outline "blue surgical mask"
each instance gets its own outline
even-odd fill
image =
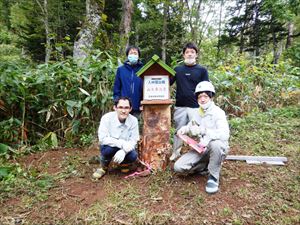
[[[138,60],[138,56],[133,54],[129,54],[128,57],[129,62],[134,65],[135,64],[137,64]]]

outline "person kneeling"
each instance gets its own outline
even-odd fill
[[[132,109],[132,105],[131,100],[127,97],[119,97],[114,104],[114,111],[107,113],[101,118],[100,125],[98,131],[98,136],[100,144],[100,167],[92,175],[94,179],[98,179],[102,177],[106,172],[111,161],[113,160],[115,163],[120,164],[121,168],[123,167],[123,173],[128,171],[127,165],[136,161],[138,156],[137,152],[135,148],[139,139],[138,119],[130,114]]]
[[[183,155],[175,162],[174,167],[175,172],[182,173],[208,172],[209,176],[205,189],[207,193],[212,194],[218,192],[219,188],[220,173],[222,161],[223,161],[229,149],[228,143],[229,137],[229,127],[225,113],[222,109],[215,105],[213,101],[213,97],[215,94],[215,88],[209,81],[202,81],[196,87],[195,92],[199,105],[199,111],[187,125],[182,127],[178,130],[177,134],[190,134],[199,137],[201,146],[205,148],[205,151],[201,154],[195,150],[191,150]]]

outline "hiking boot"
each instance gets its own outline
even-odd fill
[[[210,175],[207,182],[206,187],[205,189],[208,194],[214,194],[214,193],[218,192],[219,188],[219,184],[216,178],[215,178],[211,175]]]
[[[92,175],[93,179],[99,179],[105,175],[106,171],[102,168],[98,168]]]

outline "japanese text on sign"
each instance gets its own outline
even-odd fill
[[[152,75],[154,76],[145,76],[144,79],[144,99],[147,100],[164,100],[169,98],[169,80],[168,76],[158,76]]]

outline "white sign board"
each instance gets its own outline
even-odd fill
[[[166,75],[148,75],[144,77],[144,100],[164,100],[169,99],[169,77]]]

